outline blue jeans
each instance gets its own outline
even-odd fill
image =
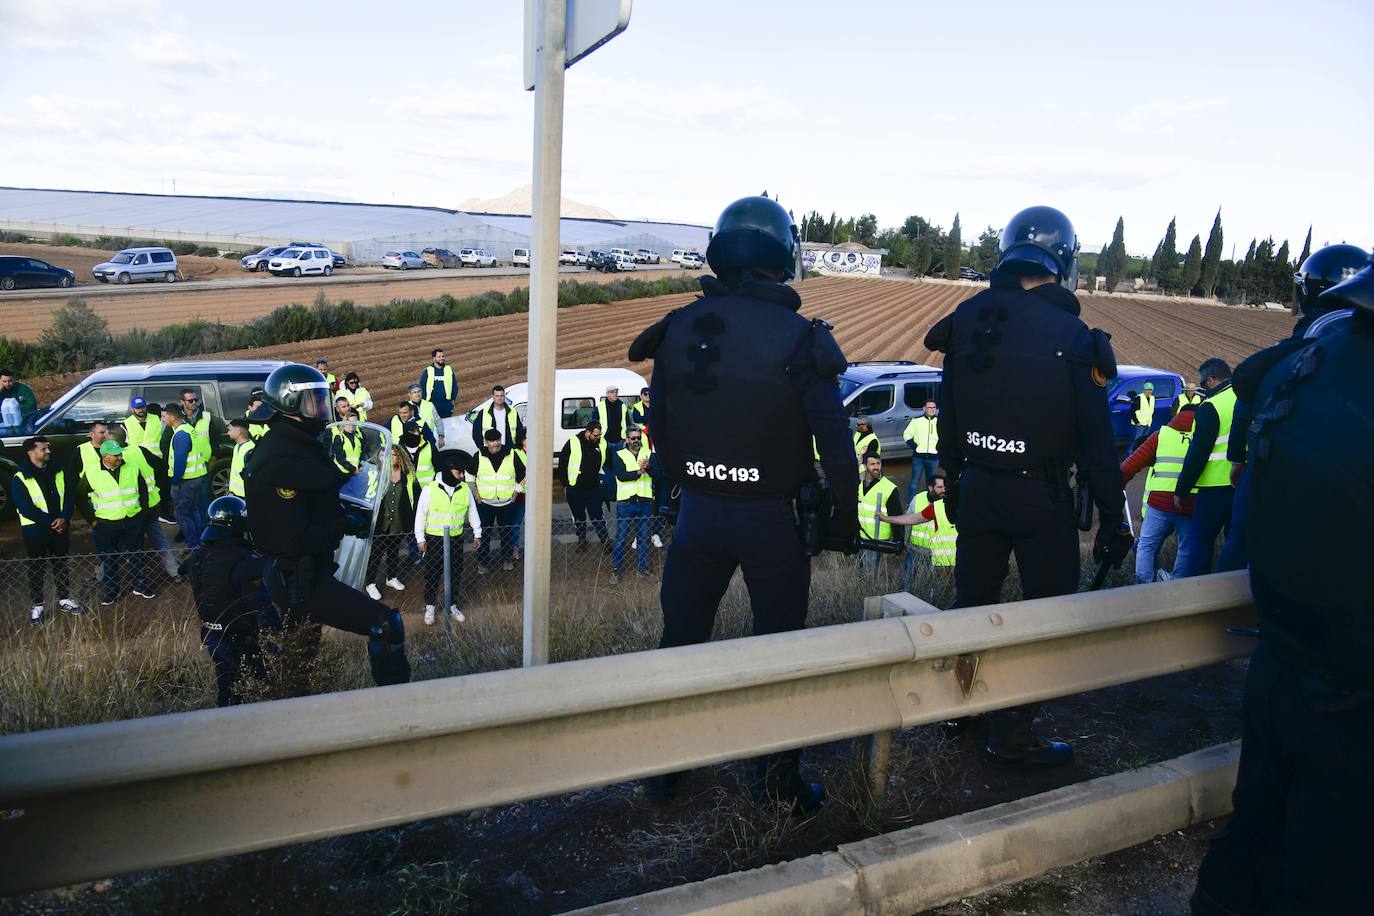
[[[1234,498],[1234,488],[1228,486],[1202,487],[1196,495],[1193,514],[1193,536],[1187,569],[1187,576],[1205,575],[1212,571],[1216,540],[1223,530],[1230,525]]]
[[[1235,488],[1233,506],[1229,532],[1221,550],[1217,565],[1217,572],[1237,570],[1248,567],[1248,544],[1246,531],[1250,509],[1252,478],[1252,465],[1247,463]]]
[[[939,459],[937,455],[929,455],[913,453],[912,458],[912,468],[907,497],[908,502],[915,496],[918,490],[918,477],[923,477],[922,486],[928,486],[934,475],[935,470],[939,467]]]
[[[207,522],[210,478],[208,474],[201,477],[172,487],[172,494],[175,516],[183,537],[187,550],[195,550],[200,544],[201,533]]]
[[[143,540],[143,523],[138,517],[112,521],[98,520],[92,531],[97,551],[101,558],[104,601],[111,602],[117,600],[124,587],[124,569],[126,554],[134,589],[146,591],[144,560],[142,552]]]
[[[523,524],[526,512],[526,503],[523,501],[517,501],[513,506],[513,519],[512,524],[513,528],[512,537],[512,542],[515,548],[523,548],[524,544],[523,539]]]
[[[1158,549],[1172,532],[1177,537],[1177,551],[1174,569],[1178,575],[1185,575],[1188,567],[1192,529],[1192,518],[1178,513],[1161,510],[1151,506],[1147,508],[1136,546],[1135,574],[1137,583],[1149,583],[1155,581]]]
[[[618,572],[624,565],[626,542],[632,538],[637,539],[637,565],[640,572],[649,572],[649,554],[650,520],[653,513],[653,504],[651,500],[631,499],[617,503],[616,516],[616,533],[612,556],[612,567]]]
[[[150,513],[150,517],[143,522],[143,531],[147,538],[149,549],[157,551],[160,555],[168,577],[176,577],[178,565],[173,545],[170,539],[162,528],[162,523],[158,514],[161,510],[160,504],[155,512]]]

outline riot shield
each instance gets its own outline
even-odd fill
[[[336,551],[337,579],[355,589],[362,589],[365,584],[366,569],[371,547],[371,538],[379,507],[390,481],[390,456],[392,445],[390,432],[382,426],[368,422],[342,421],[328,425],[324,436],[332,458],[342,466],[351,469],[351,476],[340,489],[339,497],[349,514],[367,519],[366,536],[345,535]]]

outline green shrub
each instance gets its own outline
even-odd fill
[[[219,256],[224,259],[236,261],[241,259],[247,252],[235,251],[223,251]]]
[[[197,246],[192,253],[197,256],[213,258],[221,256],[218,248],[214,246]]]
[[[75,236],[70,234],[54,234],[49,243],[54,246],[65,247],[76,247],[83,246],[87,243]]]
[[[163,242],[161,247],[168,247],[177,255],[191,255],[196,253],[198,246],[192,242]]]
[[[115,347],[106,320],[94,312],[86,302],[78,297],[72,297],[54,313],[52,324],[41,337],[38,345],[46,351],[50,361],[57,371],[84,371],[109,362],[115,353]]]
[[[28,237],[22,233],[5,230],[0,230],[0,243],[24,243],[29,241]]]
[[[21,377],[40,375],[53,371],[54,367],[49,360],[47,352],[40,346],[6,337],[0,336],[0,366],[11,369]]]

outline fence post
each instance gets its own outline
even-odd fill
[[[451,533],[450,525],[445,524],[443,532],[443,573],[444,583],[442,616],[443,614],[446,639],[451,650],[453,641],[451,608],[453,604],[453,597],[450,543]]]

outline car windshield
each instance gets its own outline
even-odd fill
[[[387,251],[384,256],[389,258],[400,257],[400,252],[396,251]]]
[[[133,261],[134,255],[128,252],[120,252],[111,259],[110,263],[119,264],[127,264]]]
[[[408,251],[403,254],[407,257],[411,258],[415,258],[419,257],[413,251]]]
[[[286,249],[279,253],[282,259],[291,259],[300,258],[302,251],[299,249],[290,248],[292,249]]]
[[[842,402],[848,399],[851,394],[861,387],[861,383],[852,380],[841,378],[839,382],[840,397]]]

